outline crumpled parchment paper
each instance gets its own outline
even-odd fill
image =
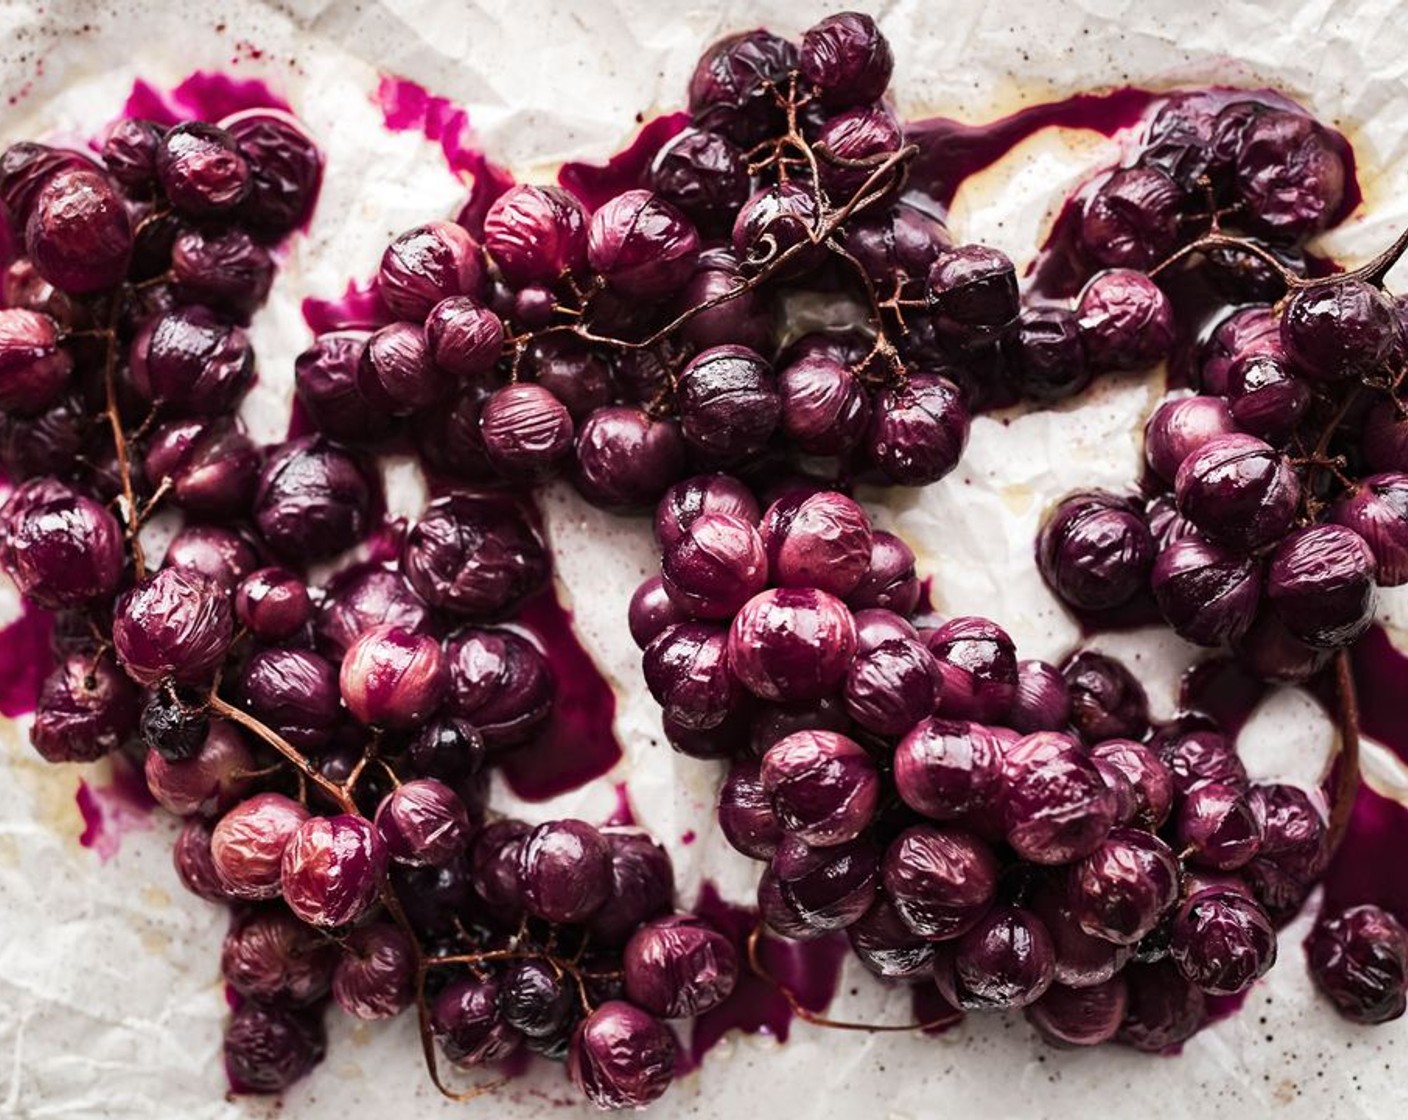
[[[389,236],[424,219],[452,215],[463,192],[429,142],[384,131],[371,97],[380,71],[403,74],[467,107],[483,146],[523,177],[546,176],[565,158],[604,158],[631,138],[635,116],[679,107],[694,58],[718,33],[763,24],[794,34],[837,5],[807,0],[695,3],[678,0],[443,0],[239,0],[215,4],[68,1],[0,6],[0,139],[91,133],[116,112],[136,76],[167,87],[199,67],[266,79],[292,103],[328,153],[326,188],[310,236],[296,240],[254,329],[261,378],[244,411],[258,439],[278,439],[286,424],[293,358],[309,339],[298,309],[304,295],[335,296],[348,278],[369,276]],[[225,1008],[217,964],[225,913],[184,893],[168,862],[174,823],[160,815],[128,822],[117,851],[80,846],[75,769],[48,767],[28,750],[22,723],[0,725],[0,1112],[10,1116],[223,1120],[240,1116],[494,1116],[503,1120],[590,1114],[553,1066],[467,1106],[442,1100],[424,1078],[411,1017],[366,1026],[331,1011],[329,1059],[282,1102],[228,1098],[218,1049]],[[1216,1113],[1276,1117],[1399,1117],[1408,1098],[1399,1062],[1408,1049],[1408,1024],[1368,1030],[1341,1023],[1312,992],[1300,957],[1305,918],[1282,936],[1282,961],[1237,1015],[1196,1038],[1179,1058],[1156,1059],[1113,1048],[1072,1054],[1045,1049],[1018,1017],[975,1018],[942,1038],[835,1033],[795,1024],[790,1043],[733,1035],[652,1110],[657,1117],[772,1115],[781,1118],[1044,1118],[1098,1112],[1171,1120]],[[1356,145],[1367,204],[1326,243],[1345,258],[1366,258],[1408,221],[1407,36],[1394,0],[1136,3],[1094,0],[1058,5],[1006,0],[856,0],[878,16],[897,53],[895,95],[903,113],[986,120],[1039,100],[1111,85],[1245,84],[1279,86],[1348,131]],[[1079,637],[1032,567],[1029,544],[1044,506],[1077,485],[1127,485],[1137,474],[1141,423],[1160,392],[1155,379],[1105,384],[1071,407],[1006,419],[979,418],[961,468],[938,487],[867,495],[880,523],[896,527],[918,550],[941,611],[988,613],[1011,630],[1023,655],[1059,658]],[[671,845],[686,903],[706,876],[732,898],[747,900],[757,871],[718,836],[710,809],[720,769],[665,749],[623,620],[630,591],[654,561],[646,523],[602,515],[559,487],[544,498],[559,568],[584,638],[620,692],[618,730],[629,756],[611,777],[551,804],[516,806],[502,789],[497,804],[534,819],[570,814],[603,819],[616,802],[611,782],[626,780],[638,818]],[[1119,152],[1119,140],[1044,132],[964,189],[952,213],[954,232],[1029,259],[1064,191]],[[1323,714],[1297,692],[1273,693],[1241,740],[1256,775],[1314,781],[1333,738]],[[1165,716],[1191,649],[1164,633],[1103,638],[1096,644],[1133,660]],[[856,967],[846,973],[839,1007],[847,1017],[907,1019],[908,996],[887,992]],[[1368,772],[1382,791],[1408,788],[1393,756],[1369,746]],[[394,471],[392,510],[413,514],[423,498],[405,463]],[[112,811],[103,766],[83,774]],[[1407,619],[1402,596],[1385,597],[1385,620]],[[13,591],[3,589],[0,622],[16,612]]]

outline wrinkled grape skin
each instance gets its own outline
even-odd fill
[[[882,894],[862,917],[847,927],[846,934],[853,951],[864,966],[875,975],[888,979],[918,979],[933,967],[934,943],[917,934],[905,923],[889,900]]]
[[[1245,990],[1271,968],[1277,956],[1276,936],[1268,917],[1251,897],[1236,890],[1215,888],[1200,892],[1182,905],[1174,919],[1169,954],[1180,971],[1193,985],[1210,994],[1233,995]]]
[[[833,846],[811,847],[794,835],[786,834],[780,841],[769,866],[781,902],[805,928],[823,931],[842,929],[859,919],[874,901],[879,878],[879,854],[868,840],[864,838]]]
[[[25,229],[26,252],[41,276],[60,291],[80,296],[112,288],[126,276],[133,251],[133,230],[126,210],[110,178],[95,169],[79,167],[57,172],[37,193]]]
[[[1213,647],[1236,641],[1250,628],[1261,600],[1263,585],[1258,566],[1250,559],[1195,537],[1175,541],[1159,553],[1149,583],[1163,617],[1178,635],[1196,644]]]
[[[1114,1038],[1124,1017],[1128,1000],[1126,981],[1120,975],[1100,984],[1083,988],[1072,988],[1056,983],[1038,1000],[1027,1007],[1025,1015],[1046,1043],[1059,1048],[1096,1046]]]
[[[1166,764],[1146,745],[1126,739],[1110,739],[1092,745],[1090,752],[1092,759],[1111,765],[1124,774],[1130,785],[1136,800],[1134,823],[1152,830],[1158,828],[1167,819],[1174,801],[1174,778]]]
[[[423,322],[434,306],[445,298],[464,295],[477,296],[483,289],[483,270],[477,245],[466,230],[450,221],[432,221],[401,234],[385,249],[377,278],[377,291],[393,315],[410,322]]]
[[[498,1009],[498,979],[491,974],[459,979],[450,984],[435,998],[430,1010],[431,1027],[448,1061],[461,1068],[469,1068],[501,1060],[517,1049],[522,1036],[503,1020]]]
[[[682,623],[666,629],[646,648],[642,665],[647,688],[664,710],[666,718],[688,730],[703,732],[719,727],[740,709],[743,698],[738,684],[727,665],[727,632],[718,626],[701,623]]]
[[[1077,309],[1081,338],[1092,368],[1098,371],[1132,372],[1152,365],[1168,356],[1174,340],[1172,307],[1166,295],[1144,274],[1126,269],[1114,269],[1097,275],[1080,294]]]
[[[330,988],[337,951],[332,943],[282,909],[267,909],[236,916],[224,940],[221,957],[221,971],[226,982],[240,994],[255,999],[306,1005],[322,997]]]
[[[298,803],[280,794],[262,792],[234,807],[216,824],[212,834],[211,853],[214,866],[223,886],[231,896],[246,899],[272,899],[279,895],[281,887],[281,869],[284,853],[292,837],[309,817],[308,810]]]
[[[7,412],[27,414],[41,412],[56,402],[68,381],[73,368],[73,359],[70,353],[60,346],[57,325],[49,316],[21,308],[0,308],[0,408]]]
[[[1324,228],[1339,210],[1344,195],[1347,170],[1323,127],[1302,112],[1271,110],[1253,115],[1241,137],[1236,157],[1235,179],[1238,196],[1246,205],[1249,219],[1257,227],[1276,239],[1303,238]]]
[[[333,998],[344,1012],[360,1020],[378,1020],[392,1018],[411,1006],[415,998],[414,947],[400,928],[388,922],[378,922],[351,931],[345,939],[332,975],[331,988]]]
[[[350,547],[363,537],[368,529],[373,495],[372,486],[362,464],[353,456],[320,438],[295,440],[275,448],[262,471],[254,505],[254,518],[261,534],[273,550],[293,560],[325,559]]]
[[[1121,662],[1098,652],[1086,650],[1076,654],[1063,668],[1071,698],[1071,723],[1085,741],[1091,743],[1113,738],[1142,739],[1149,723],[1148,699],[1143,687],[1131,671]]]
[[[859,653],[848,671],[843,693],[847,713],[862,727],[876,734],[899,735],[906,733],[938,708],[941,696],[943,679],[936,660],[923,643],[915,639],[900,638],[887,641]]]
[[[305,1075],[324,1058],[327,1038],[318,1012],[293,1010],[249,1000],[235,1012],[225,1031],[223,1053],[226,1073],[232,1090],[237,1093],[279,1093]]]
[[[1405,1011],[1405,990],[1408,986],[1408,933],[1392,914],[1375,905],[1360,905],[1335,914],[1322,914],[1305,943],[1311,975],[1320,991],[1330,999],[1339,1013],[1351,1022],[1373,1024],[1399,1019]]]
[[[309,818],[292,834],[283,852],[281,863],[281,892],[290,909],[305,922],[322,928],[347,925],[366,915],[375,906],[389,860],[385,843],[371,823],[360,816],[344,815]]]
[[[681,610],[694,618],[728,620],[751,598],[766,586],[768,581],[768,561],[763,542],[753,525],[737,517],[722,513],[705,513],[690,523],[676,541],[665,549],[661,565],[661,577],[665,591]]]
[[[1017,667],[1014,644],[1007,633],[989,620],[973,616],[954,618],[926,635],[926,642],[937,660],[944,681],[939,714],[949,718],[1001,723],[1015,697],[1017,686]]]
[[[759,453],[778,426],[781,404],[769,364],[755,352],[740,346],[730,345],[708,349],[691,360],[677,378],[677,399],[683,437],[693,448],[713,461],[727,464]]]
[[[608,285],[627,298],[655,301],[668,297],[686,282],[693,271],[700,244],[699,232],[681,211],[649,190],[630,190],[612,199],[594,213],[588,227],[587,256],[592,269],[605,278]]]
[[[881,790],[879,775],[871,758],[860,745],[842,735],[824,731],[798,731],[772,746],[762,758],[760,778],[781,826],[811,846],[830,846],[851,841],[860,835],[873,819]]]
[[[1118,1040],[1139,1050],[1150,1053],[1168,1052],[1190,1038],[1205,1024],[1206,1000],[1203,992],[1186,981],[1170,960],[1151,964],[1131,966],[1124,974],[1128,987],[1128,1000],[1125,1018],[1117,1036]]]
[[[527,833],[518,858],[518,873],[525,904],[531,912],[548,921],[562,923],[584,922],[609,899],[612,887],[611,845],[598,830],[579,820],[568,819],[546,823]]]
[[[1000,740],[987,728],[978,724],[934,717],[920,722],[898,743],[893,760],[895,789],[904,803],[917,812],[937,820],[955,820],[990,806],[998,794],[1001,782],[1003,749]]]
[[[449,686],[449,676],[440,644],[436,639],[383,624],[358,637],[345,654],[340,671],[339,688],[343,702],[358,721],[367,726],[395,729],[408,729],[422,724],[441,705]]]
[[[1071,708],[1070,694],[1063,675],[1055,666],[1040,660],[1026,660],[1018,663],[1016,692],[1006,717],[1005,723],[1020,734],[1028,734],[1039,730],[1060,731],[1068,726]]]
[[[1030,909],[1043,923],[1051,939],[1055,956],[1054,970],[1055,984],[1073,988],[1086,988],[1106,983],[1124,968],[1134,951],[1133,947],[1121,946],[1089,934],[1078,923],[1071,909],[1066,885],[1067,871],[1058,870],[1040,884],[1028,902]]]
[[[233,725],[222,721],[213,721],[200,748],[191,758],[172,761],[153,749],[146,754],[144,773],[148,788],[155,800],[168,811],[178,815],[205,814],[227,810],[247,791],[251,781],[244,775],[256,768],[253,755]]]
[[[1313,647],[1330,649],[1343,648],[1358,639],[1370,627],[1376,602],[1375,557],[1367,541],[1353,530],[1338,524],[1322,524],[1296,530],[1284,539],[1273,555],[1266,579],[1267,597],[1281,621],[1294,636]]]
[[[801,701],[821,699],[839,687],[856,648],[855,621],[843,603],[822,591],[791,589],[771,589],[746,602],[731,625],[728,644],[728,662],[733,673],[755,696],[771,701]]]
[[[555,285],[566,275],[584,270],[587,257],[587,218],[581,204],[568,192],[556,187],[523,184],[512,187],[491,204],[484,221],[484,247],[508,282],[518,287],[536,284]]]
[[[1113,829],[1100,848],[1070,868],[1068,892],[1071,912],[1085,932],[1118,945],[1133,946],[1153,929],[1177,898],[1180,880],[1178,861],[1166,844],[1148,832],[1124,827]]]
[[[881,610],[907,617],[916,610],[924,589],[916,573],[916,558],[909,546],[896,535],[880,530],[874,530],[871,535],[871,552],[867,570],[845,599],[852,611]]]
[[[806,79],[819,88],[824,102],[838,108],[875,101],[882,97],[888,87],[894,64],[893,54],[889,44],[870,16],[857,12],[842,12],[825,18],[808,30],[801,41],[800,68]]]
[[[108,598],[117,588],[123,572],[123,534],[115,518],[101,505],[50,480],[34,480],[17,489],[0,511],[0,560],[22,594],[32,602],[52,610],[78,607]]]
[[[1144,429],[1145,459],[1152,470],[1166,482],[1172,484],[1183,461],[1213,438],[1233,433],[1236,429],[1225,398],[1210,395],[1183,397],[1165,400],[1151,415]]]
[[[207,518],[235,519],[247,512],[252,502],[261,464],[261,454],[238,421],[232,418],[221,418],[209,422],[198,420],[176,421],[163,426],[153,433],[144,459],[145,474],[159,484],[168,483],[171,500],[190,514]]]
[[[648,922],[633,934],[623,952],[626,994],[633,1003],[663,1018],[689,1018],[705,1013],[722,1003],[733,991],[739,975],[739,961],[732,941],[707,923],[689,914],[678,914]]]
[[[141,684],[152,685],[169,678],[181,684],[206,685],[227,654],[233,635],[232,614],[226,592],[207,577],[175,568],[164,568],[121,598],[113,624],[113,641],[117,656],[127,673]]]
[[[1018,740],[1005,752],[1002,809],[1008,841],[1023,859],[1042,864],[1064,864],[1092,853],[1104,842],[1113,824],[1115,809],[1114,796],[1075,739],[1057,732],[1038,732]]]
[[[1331,507],[1329,519],[1356,532],[1363,538],[1373,554],[1375,562],[1375,581],[1381,587],[1393,587],[1408,583],[1408,474],[1396,471],[1370,475],[1362,479]]]
[[[1099,265],[1114,268],[1148,269],[1168,255],[1177,245],[1184,195],[1176,183],[1161,171],[1147,167],[1120,168],[1110,174],[1086,200],[1081,222],[1081,244],[1088,255]]]
[[[818,493],[790,495],[773,502],[763,516],[761,528],[762,545],[766,550],[769,574],[773,587],[814,588],[843,599],[852,593],[870,570],[873,542],[871,521],[857,502],[841,494],[824,491]]]
[[[472,834],[468,812],[464,804],[449,786],[433,778],[420,778],[404,782],[383,799],[375,814],[375,825],[385,844],[389,857],[397,862],[417,866],[441,866],[459,857],[468,847]]]
[[[1290,529],[1301,496],[1298,478],[1286,459],[1261,440],[1246,435],[1230,435],[1209,441],[1184,461],[1178,471],[1175,487],[1179,511],[1212,540],[1242,551],[1252,551],[1278,539]]]
[[[663,1095],[673,1079],[678,1045],[672,1030],[642,1009],[624,1001],[612,1000],[597,1007],[575,1030],[568,1054],[568,1072],[573,1082],[594,1106],[603,1109],[642,1108]]]
[[[679,424],[673,420],[655,420],[641,409],[625,405],[595,409],[579,427],[576,445],[576,470],[572,479],[579,492],[591,503],[609,509],[636,509],[656,502],[662,489],[685,473],[686,449]]]
[[[316,750],[328,745],[340,715],[337,669],[326,659],[310,651],[288,647],[278,647],[258,651],[246,664],[240,682],[240,697],[244,707],[269,727],[301,750]]]
[[[710,513],[726,514],[754,526],[761,516],[758,505],[751,491],[739,481],[726,474],[696,475],[673,485],[665,491],[656,508],[653,526],[655,537],[663,553],[669,550],[684,536],[695,521]]]
[[[996,894],[999,866],[991,850],[978,839],[960,829],[914,826],[901,833],[885,852],[881,872],[886,895],[906,925],[917,934],[934,941],[956,938],[972,927],[987,910]]]
[[[1179,807],[1176,823],[1176,835],[1186,861],[1219,871],[1230,871],[1244,866],[1258,854],[1262,839],[1262,826],[1240,785],[1212,781],[1203,783],[1185,795]]]
[[[210,852],[212,831],[210,823],[199,818],[191,818],[184,823],[174,842],[172,860],[176,874],[187,891],[207,901],[220,903],[229,902],[229,897],[217,873]]]
[[[645,830],[628,826],[610,826],[600,830],[610,848],[611,884],[609,897],[590,917],[587,928],[597,943],[614,946],[623,944],[641,922],[667,911],[673,902],[675,891],[674,871],[668,851]]]
[[[783,829],[775,814],[761,780],[760,763],[747,759],[733,761],[720,789],[717,810],[720,828],[728,842],[739,852],[755,860],[770,860],[782,835]]]
[[[1067,604],[1082,610],[1108,610],[1127,601],[1146,585],[1153,558],[1153,543],[1147,524],[1133,503],[1105,491],[1092,491],[1065,498],[1037,537],[1037,558],[1047,585]]]
[[[504,614],[524,598],[545,586],[550,566],[543,541],[518,504],[506,498],[458,493],[433,501],[407,535],[402,552],[402,567],[412,587],[430,606],[474,619],[490,619]]]
[[[538,646],[523,635],[510,630],[468,629],[460,631],[446,646],[446,658],[449,666],[451,687],[446,710],[469,721],[492,752],[529,740],[545,723],[553,710],[555,684],[550,666]]]
[[[378,566],[359,565],[342,571],[330,581],[324,590],[315,625],[319,648],[338,660],[362,634],[379,625],[392,624],[403,630],[418,633],[428,632],[431,626],[430,610],[419,598],[401,573]]]
[[[1039,919],[1029,911],[1013,906],[996,906],[964,935],[937,948],[934,973],[941,993],[952,1004],[965,1010],[1024,1007],[1042,997],[1054,981],[1054,950],[1049,936]]]
[[[865,447],[870,458],[889,481],[899,485],[920,486],[939,481],[955,467],[962,455],[968,439],[970,415],[955,384],[938,374],[917,373],[909,378],[905,388],[885,388],[875,396]]]
[[[29,735],[31,746],[48,762],[93,762],[125,744],[137,730],[139,694],[130,680],[118,670],[111,657],[76,652],[64,658],[41,684]]]

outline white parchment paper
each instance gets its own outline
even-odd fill
[[[444,0],[245,0],[207,4],[124,1],[35,3],[0,3],[0,141],[60,132],[84,136],[113,115],[136,76],[166,86],[201,67],[268,79],[312,129],[329,156],[324,194],[310,237],[296,241],[255,328],[261,376],[245,412],[258,438],[278,438],[286,424],[293,358],[309,339],[298,304],[370,273],[391,235],[428,217],[452,215],[463,190],[429,142],[384,131],[371,97],[380,71],[399,72],[467,107],[485,148],[524,177],[549,174],[562,159],[603,157],[629,141],[635,117],[678,107],[696,55],[718,33],[763,24],[794,34],[835,6],[808,0],[578,0]],[[468,1106],[441,1100],[423,1076],[412,1022],[358,1025],[332,1011],[329,1060],[282,1101],[226,1098],[218,1044],[225,1010],[217,965],[225,913],[184,893],[170,867],[171,820],[136,821],[111,859],[78,843],[77,770],[45,766],[28,749],[22,725],[0,724],[0,1113],[17,1116],[230,1120],[239,1117],[570,1116],[589,1114],[552,1066]],[[1304,919],[1282,936],[1282,962],[1237,1016],[1200,1035],[1178,1059],[1153,1059],[1112,1048],[1072,1055],[1043,1048],[1019,1018],[977,1018],[941,1038],[832,1033],[797,1024],[786,1047],[760,1037],[730,1037],[651,1112],[660,1118],[774,1116],[780,1119],[1143,1116],[1399,1117],[1404,1107],[1408,1024],[1368,1030],[1341,1023],[1311,991],[1300,957]],[[1345,129],[1356,143],[1367,205],[1327,241],[1334,252],[1364,258],[1408,221],[1408,34],[1394,0],[1236,2],[1089,0],[1057,5],[1005,0],[858,0],[879,18],[897,53],[895,93],[903,113],[986,120],[1039,100],[1104,86],[1233,83],[1278,85]],[[1078,635],[1042,585],[1030,561],[1031,539],[1044,506],[1077,485],[1126,486],[1138,473],[1138,430],[1160,391],[1153,380],[1103,385],[1071,407],[1009,419],[978,419],[961,469],[935,488],[869,495],[877,517],[915,545],[942,611],[988,613],[1011,630],[1024,656],[1061,657]],[[562,581],[587,643],[617,688],[626,759],[614,775],[554,804],[520,807],[525,816],[605,816],[614,803],[612,781],[627,781],[638,818],[671,845],[686,902],[705,876],[742,901],[757,872],[718,836],[710,811],[720,769],[667,751],[623,621],[629,593],[654,560],[646,523],[605,516],[558,488],[545,501]],[[1045,132],[964,188],[952,215],[954,231],[1028,260],[1064,190],[1119,151],[1119,140]],[[1255,774],[1314,780],[1332,737],[1319,710],[1295,693],[1272,694],[1241,743]],[[1159,715],[1172,711],[1174,682],[1193,651],[1168,635],[1141,633],[1101,641],[1139,667]],[[850,1016],[907,1018],[907,997],[887,993],[856,968],[842,985],[842,1007]],[[1369,748],[1374,784],[1393,792],[1406,784],[1391,756]],[[412,514],[422,498],[411,471],[396,470],[392,508]],[[0,621],[16,610],[8,587],[0,596]],[[107,779],[100,765],[83,775],[100,790]]]

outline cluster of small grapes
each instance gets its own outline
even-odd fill
[[[1301,112],[1235,99],[1197,96],[1173,101],[1156,119],[1132,166],[1112,173],[1083,201],[1084,245],[1103,263],[1153,269],[1161,284],[1131,270],[1159,306],[1155,321],[1168,350],[1175,321],[1206,317],[1206,336],[1190,365],[1193,389],[1170,392],[1152,413],[1144,433],[1145,475],[1139,493],[1081,492],[1063,499],[1042,527],[1035,549],[1044,579],[1062,601],[1086,618],[1160,618],[1191,644],[1231,650],[1254,675],[1273,682],[1307,683],[1364,634],[1373,620],[1377,589],[1408,583],[1408,419],[1399,396],[1408,353],[1408,322],[1402,301],[1383,291],[1382,280],[1403,249],[1401,242],[1358,270],[1316,278],[1303,242],[1338,214],[1346,171],[1333,136]],[[1311,941],[1312,973],[1346,1016],[1377,1022],[1403,1012],[1408,939],[1395,917],[1373,906],[1324,916]],[[1179,245],[1180,215],[1199,190],[1214,215],[1209,233]]]
[[[727,476],[711,475],[676,484],[662,498],[655,521],[662,570],[635,593],[630,620],[671,744],[690,755],[731,760],[718,805],[721,829],[737,850],[768,865],[757,889],[761,916],[774,933],[801,940],[844,929],[859,959],[880,977],[938,986],[955,1019],[965,1010],[1023,1008],[1045,1039],[1059,1045],[1092,1045],[1114,1038],[1157,1052],[1191,1037],[1211,1014],[1204,997],[1244,992],[1276,959],[1275,924],[1293,917],[1325,863],[1327,826],[1313,800],[1294,786],[1250,783],[1234,746],[1210,720],[1193,716],[1153,729],[1142,687],[1122,664],[1097,653],[1077,653],[1062,670],[1041,661],[1018,661],[1010,636],[985,618],[914,619],[921,592],[909,548],[872,525],[855,501],[835,492],[806,489],[785,493],[761,514],[751,491]]]
[[[397,556],[345,566],[321,588],[306,581],[305,565],[341,555],[373,537],[377,487],[371,465],[324,434],[258,449],[232,414],[253,378],[253,353],[241,325],[265,298],[274,272],[269,246],[305,220],[317,196],[321,157],[295,122],[277,113],[168,128],[126,119],[113,127],[97,162],[80,153],[18,143],[0,157],[0,198],[25,253],[9,267],[0,326],[0,399],[5,411],[5,464],[20,484],[0,512],[0,562],[30,603],[54,612],[55,671],[42,683],[30,739],[43,758],[61,763],[132,751],[158,804],[187,819],[173,849],[177,874],[193,893],[235,909],[221,964],[240,1001],[226,1030],[225,1059],[235,1089],[280,1091],[324,1056],[322,1012],[330,996],[353,1017],[381,1020],[418,1004],[423,1030],[457,1067],[500,1060],[521,1043],[569,1062],[573,1078],[602,1107],[638,1106],[663,1092],[674,1074],[674,1034],[653,1016],[688,1017],[728,996],[738,972],[733,944],[699,920],[673,911],[673,875],[666,852],[639,829],[598,829],[579,821],[485,823],[488,765],[544,730],[555,700],[553,672],[531,633],[494,625],[549,582],[550,553],[525,509],[509,495],[446,494],[374,552]],[[152,573],[139,534],[149,516],[172,506],[186,517]],[[363,420],[385,412],[359,402]]]

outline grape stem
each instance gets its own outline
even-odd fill
[[[1337,696],[1339,748],[1333,763],[1335,773],[1333,802],[1331,806],[1327,840],[1327,852],[1332,856],[1342,841],[1348,827],[1361,780],[1360,763],[1360,734],[1358,706],[1349,650],[1341,650],[1335,660],[1335,683]]]
[[[123,304],[115,298],[109,316],[109,322],[102,334],[105,340],[104,378],[105,398],[105,412],[112,436],[122,492],[118,504],[132,558],[135,580],[140,583],[146,576],[145,554],[140,539],[140,531],[144,515],[138,509],[132,478],[127,441],[118,405],[116,369],[117,361],[117,323]]]

